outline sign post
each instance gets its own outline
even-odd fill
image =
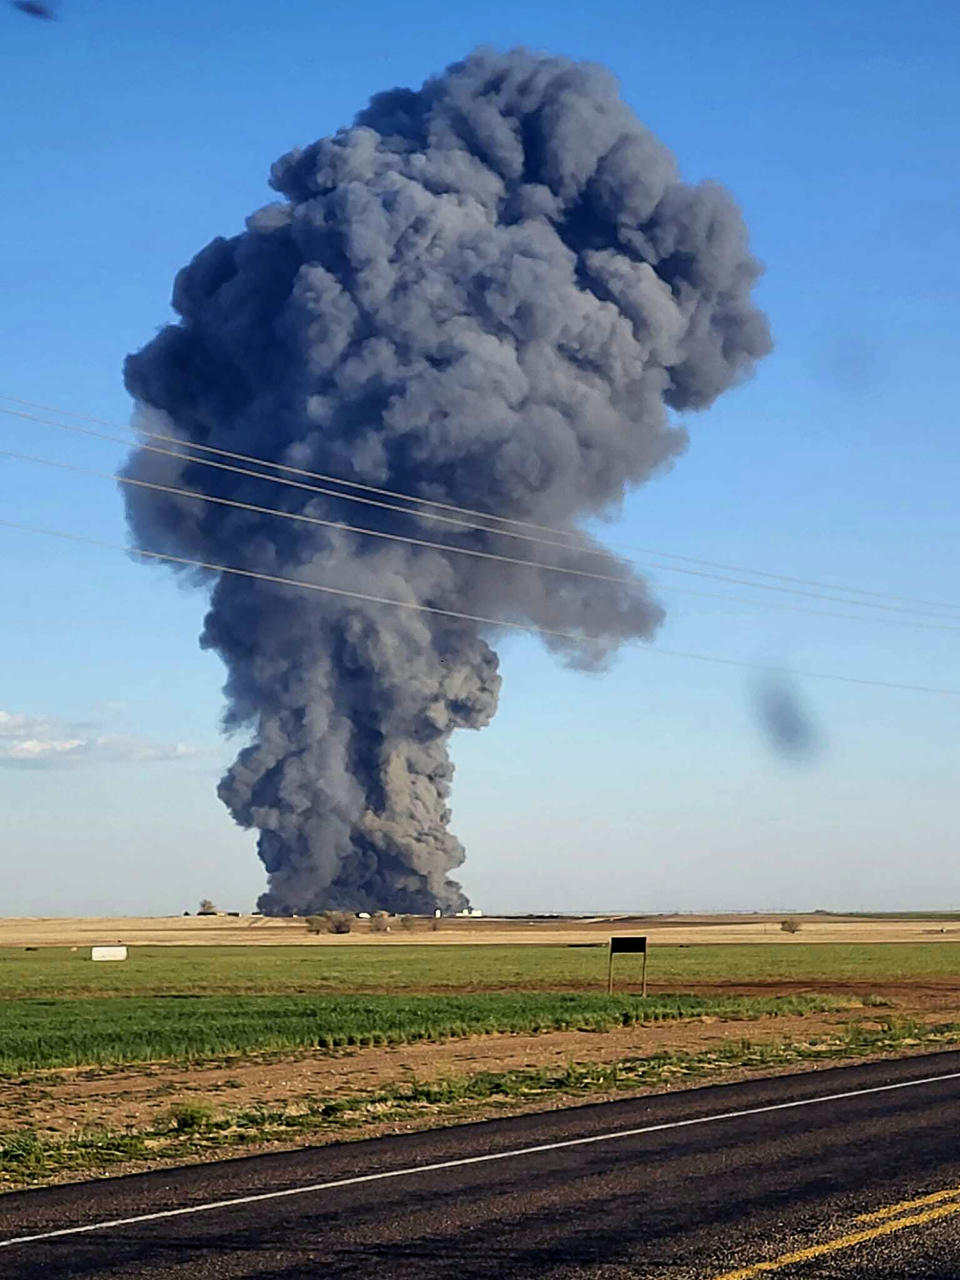
[[[646,977],[647,961],[647,936],[611,936],[609,943],[608,968],[608,995],[613,994],[613,958],[615,954],[641,954],[643,958],[642,963],[642,997],[646,999],[647,991],[647,981]]]

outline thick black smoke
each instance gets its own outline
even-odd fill
[[[672,157],[620,100],[614,80],[600,68],[520,51],[476,53],[417,90],[396,89],[376,96],[351,127],[280,159],[270,178],[283,199],[252,215],[243,234],[211,242],[177,278],[172,302],[180,317],[126,363],[126,380],[147,429],[466,506],[575,530],[578,518],[603,511],[682,451],[686,438],[666,411],[704,408],[770,349],[767,325],[748,297],[758,274],[738,209],[722,187],[679,182]],[[280,914],[332,907],[428,910],[466,901],[450,875],[464,849],[448,829],[452,730],[486,725],[496,708],[500,677],[487,626],[219,574],[201,641],[228,665],[226,724],[254,735],[222,782],[219,793],[240,825],[259,829],[259,851],[270,877],[262,908]],[[577,641],[550,640],[572,662],[598,664],[625,638],[651,636],[662,616],[640,580],[621,585],[414,547],[144,491],[127,491],[128,514],[136,542],[151,549],[571,633]],[[564,553],[487,533],[470,533],[140,451],[128,463],[128,474],[252,502],[554,563]],[[580,565],[629,577],[628,568],[605,553]]]

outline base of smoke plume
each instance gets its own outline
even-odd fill
[[[760,997],[660,995],[647,998],[543,993],[487,993],[469,996],[269,997],[180,997],[72,999],[60,1002],[25,1000],[12,1003],[4,1015],[4,1031],[0,1054],[0,1072],[8,1074],[36,1069],[171,1060],[217,1060],[233,1055],[433,1041],[499,1032],[529,1034],[558,1030],[604,1031],[623,1026],[706,1016],[746,1019],[835,1010],[850,1004],[827,996]]]

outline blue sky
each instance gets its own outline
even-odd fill
[[[120,362],[166,321],[173,273],[215,234],[231,234],[269,195],[265,174],[282,151],[337,129],[379,88],[419,82],[477,44],[528,45],[608,64],[640,117],[675,151],[685,177],[722,180],[740,201],[767,273],[759,289],[778,347],[753,380],[690,421],[691,448],[670,473],[635,493],[606,534],[612,542],[957,604],[960,257],[957,253],[960,30],[952,4],[843,0],[782,7],[765,3],[507,5],[275,3],[129,5],[118,0],[62,0],[60,23],[39,23],[6,6],[0,13],[0,72],[6,95],[0,180],[0,392],[126,422]],[[957,698],[799,679],[799,693],[819,729],[821,751],[802,764],[777,757],[757,727],[746,671],[628,649],[602,678],[563,670],[532,637],[503,643],[504,693],[494,725],[455,740],[454,825],[470,854],[461,879],[486,909],[701,908],[960,906],[955,802]],[[209,895],[227,907],[248,907],[263,883],[250,836],[235,829],[213,789],[236,744],[219,740],[221,667],[196,646],[204,599],[118,553],[0,530],[0,702],[10,738],[68,744],[58,765],[4,761],[0,721],[0,913],[176,912]],[[712,591],[830,610],[830,605],[656,571],[651,575],[669,612],[661,646],[870,679],[960,687],[956,633],[698,598],[683,591]],[[122,506],[111,483],[0,460],[2,516],[123,542]],[[123,451],[0,415],[0,445],[111,471]]]

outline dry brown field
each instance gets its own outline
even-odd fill
[[[801,931],[793,936],[780,930],[782,915],[771,915],[600,916],[587,919],[484,918],[476,919],[443,918],[435,930],[431,919],[418,919],[410,932],[394,925],[389,933],[372,933],[369,922],[358,920],[350,935],[307,935],[302,918],[283,919],[258,916],[92,917],[0,918],[0,946],[84,946],[121,943],[128,945],[334,945],[340,947],[355,945],[569,944],[603,941],[612,933],[646,933],[652,942],[677,945],[767,943],[794,945],[831,942],[860,943],[957,941],[960,937],[960,921],[955,917],[912,919],[865,919],[838,916],[800,915]]]

